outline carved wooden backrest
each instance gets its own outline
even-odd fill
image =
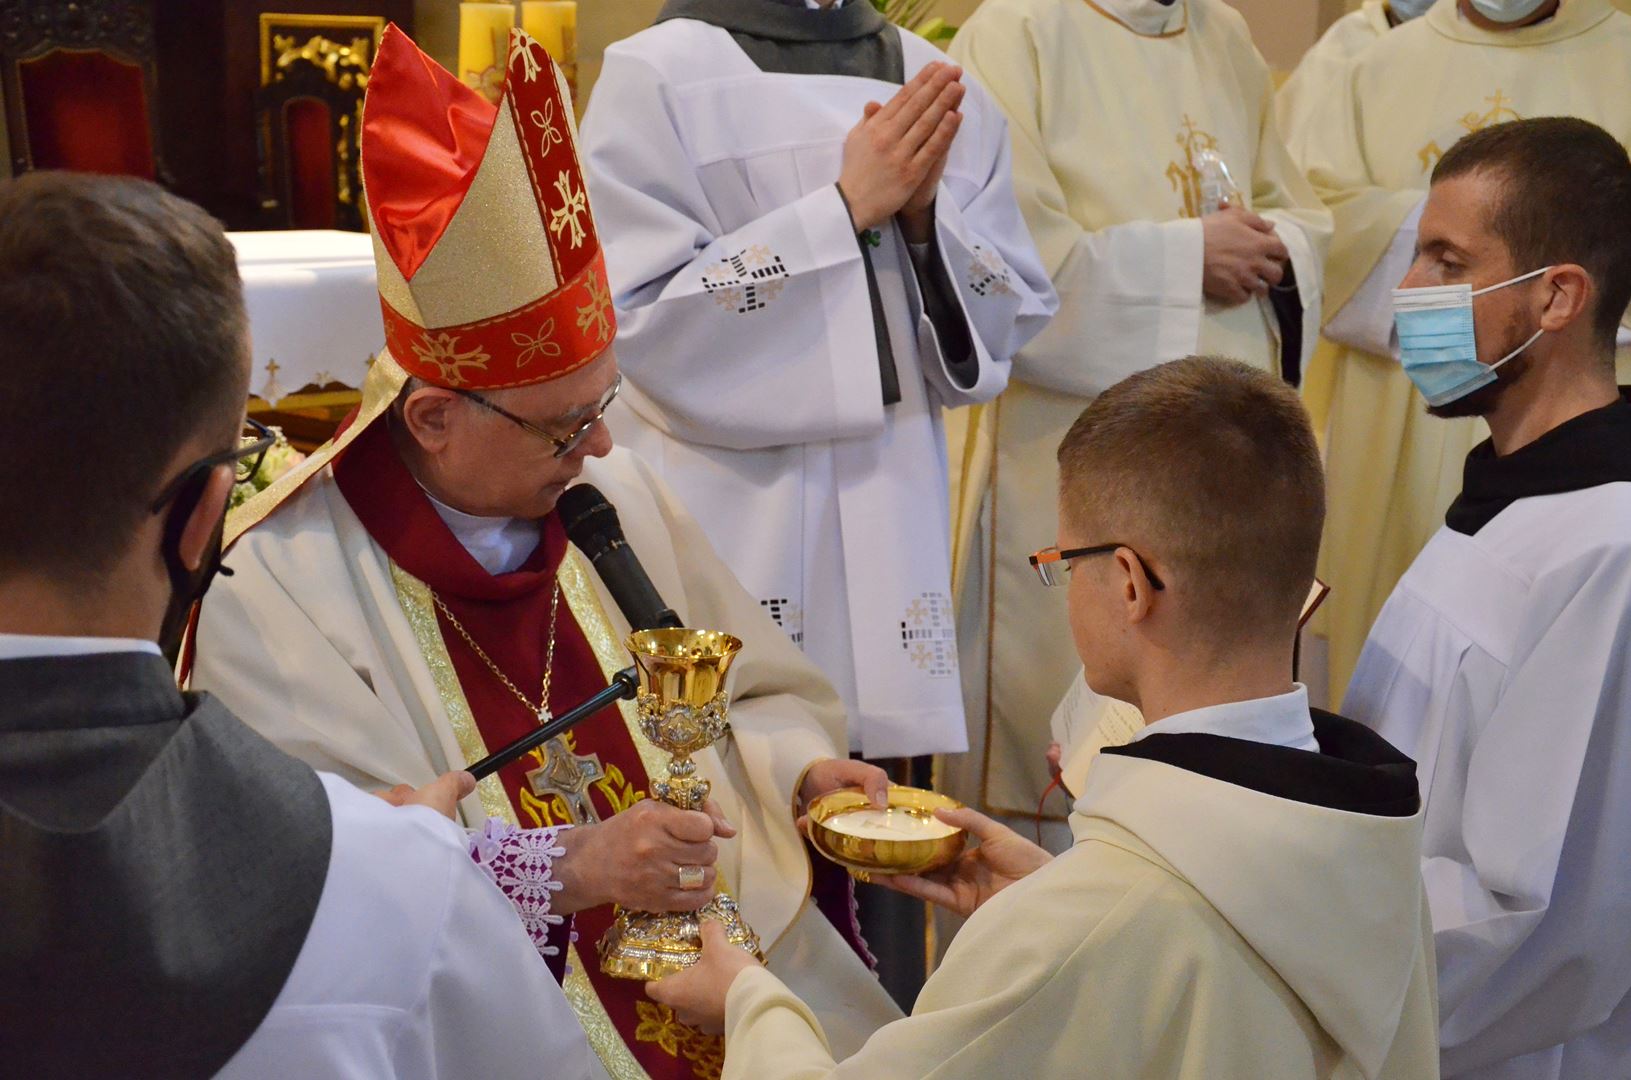
[[[385,21],[373,16],[300,16],[261,14],[261,86],[255,97],[259,153],[259,182],[262,213],[269,228],[365,228],[360,170],[360,123],[369,70]]]
[[[0,0],[0,94],[5,100],[9,160],[15,173],[37,168],[65,168],[164,179],[156,125],[156,84],[152,10],[148,0]]]

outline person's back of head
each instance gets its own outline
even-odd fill
[[[44,172],[0,183],[0,363],[8,377],[0,402],[0,597],[0,630],[156,638],[168,590],[185,590],[179,579],[199,566],[232,479],[231,467],[198,471],[178,490],[166,490],[194,461],[237,447],[248,389],[247,320],[234,253],[219,224],[204,211],[150,183],[134,179]]]
[[[1631,158],[1611,134],[1589,121],[1568,117],[1542,117],[1494,125],[1463,137],[1438,161],[1419,226],[1416,258],[1396,300],[1402,362],[1437,416],[1489,416],[1499,450],[1514,415],[1586,386],[1599,398],[1613,391],[1615,337],[1631,299]],[[1445,334],[1471,322],[1470,341]],[[1473,295],[1452,295],[1445,287],[1464,287]]]
[[[1073,560],[1070,581],[1071,628],[1094,689],[1141,705],[1139,682],[1180,671],[1213,676],[1253,662],[1277,670],[1288,687],[1298,618],[1313,581],[1324,515],[1324,479],[1312,427],[1296,392],[1276,377],[1235,361],[1190,356],[1140,372],[1109,388],[1082,412],[1059,446],[1060,550],[1115,548]]]

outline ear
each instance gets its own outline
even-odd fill
[[[423,387],[413,391],[402,404],[402,417],[407,431],[426,452],[435,453],[444,448],[456,423],[455,414],[459,403],[457,393],[438,387]]]
[[[1540,321],[1540,328],[1554,334],[1581,320],[1589,313],[1598,295],[1595,284],[1586,270],[1577,264],[1561,264],[1551,269],[1543,280],[1549,287]]]
[[[184,525],[179,541],[177,554],[183,566],[190,572],[200,568],[224,516],[235,478],[235,471],[233,465],[223,464],[211,470],[200,498]]]
[[[1152,612],[1156,592],[1141,561],[1128,548],[1120,548],[1112,554],[1112,562],[1129,624],[1137,624],[1148,618]]]

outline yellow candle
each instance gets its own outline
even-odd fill
[[[561,68],[575,99],[576,89],[576,34],[577,0],[523,0],[521,7],[521,24],[523,29],[540,43]]]
[[[465,84],[479,91],[490,101],[496,103],[502,93],[507,57],[508,32],[516,25],[516,12],[512,3],[482,3],[466,2],[460,4],[459,75]]]

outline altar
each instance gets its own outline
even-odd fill
[[[291,230],[228,233],[236,250],[249,318],[253,360],[250,412],[258,418],[280,424],[298,445],[323,442],[336,421],[356,404],[371,361],[385,342],[369,234],[334,230]]]

